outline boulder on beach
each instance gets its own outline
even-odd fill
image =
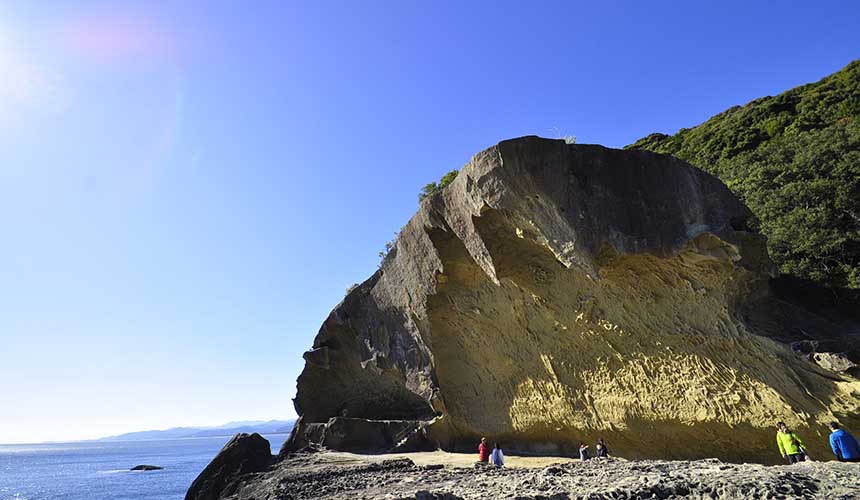
[[[200,474],[194,481],[185,496],[185,500],[216,500],[223,495],[228,495],[236,485],[237,481],[245,475],[264,471],[270,467],[274,458],[271,452],[270,443],[257,433],[249,434],[241,433],[235,435],[221,450],[213,460]]]

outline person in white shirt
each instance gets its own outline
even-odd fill
[[[504,466],[504,455],[501,448],[498,443],[495,443],[491,455],[490,460],[491,464],[496,465],[494,466],[500,467]]]

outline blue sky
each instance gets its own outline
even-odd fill
[[[364,280],[377,268],[377,253],[414,212],[419,188],[499,140],[522,135],[576,135],[580,142],[620,147],[654,131],[669,132],[694,125],[730,106],[816,80],[860,57],[860,4],[853,2],[537,2],[530,5],[520,2],[41,2],[0,1],[0,309],[0,443],[95,437],[140,429],[295,416],[291,401],[302,358],[324,318],[352,283]]]

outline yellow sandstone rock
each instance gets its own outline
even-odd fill
[[[778,461],[774,424],[782,419],[804,439],[815,458],[829,457],[826,423],[834,419],[860,430],[860,381],[845,374],[825,370],[778,341],[786,327],[785,305],[768,293],[770,265],[762,236],[746,230],[749,211],[715,178],[677,159],[640,151],[624,151],[532,138],[503,142],[476,156],[445,191],[423,202],[378,272],[346,297],[323,324],[298,383],[296,409],[302,417],[285,452],[313,443],[336,448],[338,441],[327,431],[357,419],[386,430],[368,448],[394,450],[438,446],[445,450],[472,451],[482,435],[505,443],[507,449],[528,453],[574,454],[580,443],[605,438],[612,453],[629,458],[719,458],[738,461]],[[792,305],[792,321],[804,317],[802,309]],[[401,426],[378,421],[409,421]]]

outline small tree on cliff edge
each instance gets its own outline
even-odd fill
[[[452,170],[445,174],[441,179],[439,185],[440,190],[444,188],[452,182],[454,181],[458,174],[458,170]]]
[[[436,182],[431,182],[422,187],[421,191],[419,194],[419,202],[432,195],[438,192],[440,188],[439,187]]]
[[[452,170],[447,173],[441,178],[439,183],[433,182],[429,183],[424,186],[419,194],[419,202],[439,192],[456,179],[459,170]]]

